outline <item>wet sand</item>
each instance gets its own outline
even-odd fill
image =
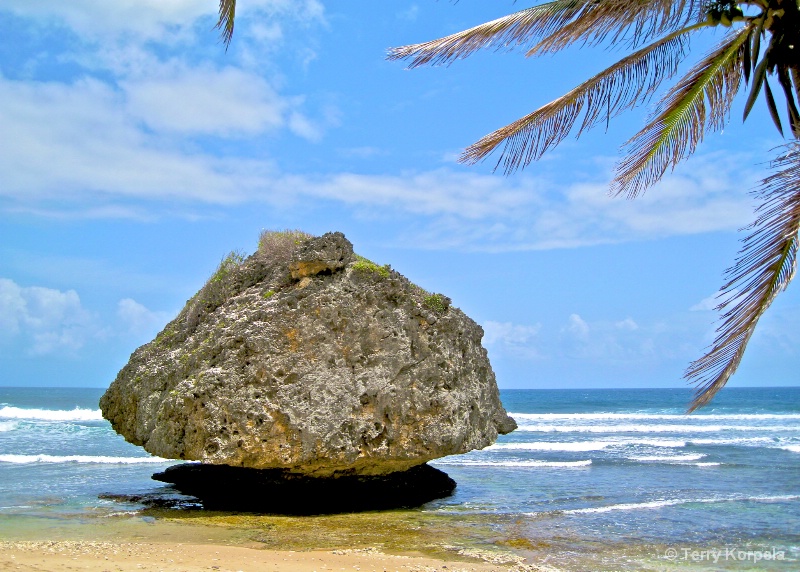
[[[419,514],[406,511],[310,517],[277,517],[205,512],[151,511],[159,517],[135,514],[106,518],[93,516],[63,519],[22,518],[0,519],[0,571],[176,572],[181,571],[230,572],[321,572],[325,571],[432,572],[549,572],[554,568],[531,564],[517,552],[499,548],[495,545],[470,542],[461,526],[453,526],[451,519],[421,518]],[[476,532],[472,523],[466,529],[482,537],[487,532],[482,527]]]
[[[375,549],[346,549],[301,552],[257,549],[252,547],[206,544],[162,543],[124,543],[81,541],[18,541],[0,543],[0,570],[34,571],[32,570],[107,572],[176,572],[180,571],[231,572],[320,572],[324,571],[435,572],[535,571],[543,569],[521,564],[481,562],[443,561],[421,556],[387,554]]]

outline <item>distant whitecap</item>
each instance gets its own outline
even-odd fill
[[[103,456],[72,455],[68,456],[58,456],[42,454],[40,455],[31,455],[8,454],[4,455],[0,455],[0,463],[22,464],[45,463],[86,463],[109,464],[128,464],[157,463],[174,462],[174,461],[157,457],[125,457]]]
[[[591,465],[592,460],[568,461],[515,460],[489,461],[468,459],[441,459],[431,462],[431,464],[444,465],[471,466],[500,467],[554,467],[558,468],[583,467]]]
[[[38,420],[43,421],[102,421],[103,419],[100,409],[88,409],[76,407],[75,409],[69,410],[28,409],[9,406],[0,408],[0,419]]]
[[[706,455],[698,453],[696,454],[668,455],[633,456],[627,458],[631,460],[643,462],[674,462],[695,461],[706,457]]]

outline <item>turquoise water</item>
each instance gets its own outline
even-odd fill
[[[460,482],[455,497],[439,502],[436,511],[506,512],[522,517],[526,537],[551,540],[566,550],[584,550],[596,543],[600,552],[615,544],[637,545],[653,560],[672,561],[677,567],[713,565],[709,569],[800,570],[800,388],[753,389],[726,389],[711,406],[690,416],[684,415],[690,392],[670,389],[602,390],[503,391],[503,403],[519,423],[519,429],[487,449],[433,463]],[[754,560],[766,554],[784,557],[779,560]]]
[[[507,538],[509,526],[532,546],[545,543],[551,564],[577,570],[588,556],[622,569],[661,569],[800,570],[800,388],[727,388],[713,405],[692,416],[683,415],[690,396],[687,390],[656,389],[622,390],[503,390],[503,402],[520,427],[488,449],[432,462],[459,482],[455,496],[422,506],[422,513],[495,522]],[[168,491],[149,476],[173,463],[155,459],[115,434],[98,410],[99,389],[28,389],[0,388],[0,516],[7,522],[15,517],[82,518],[137,511],[141,506],[97,498],[104,493],[127,495]]]

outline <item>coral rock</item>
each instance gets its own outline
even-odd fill
[[[136,350],[100,401],[103,414],[126,439],[157,456],[250,468],[277,469],[308,476],[379,475],[406,470],[436,458],[486,447],[517,426],[501,406],[494,375],[481,342],[483,329],[442,296],[432,296],[389,268],[365,263],[353,254],[352,245],[340,232],[289,244],[284,257],[259,251],[245,260],[228,260],[154,340]]]

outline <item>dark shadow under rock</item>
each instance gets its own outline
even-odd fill
[[[257,469],[194,463],[171,466],[163,472],[154,474],[153,479],[172,484],[178,492],[198,498],[205,509],[214,510],[299,515],[324,514],[417,507],[430,501],[452,495],[457,485],[446,473],[424,464],[405,471],[381,476],[346,475],[329,478],[314,478],[272,469]]]

